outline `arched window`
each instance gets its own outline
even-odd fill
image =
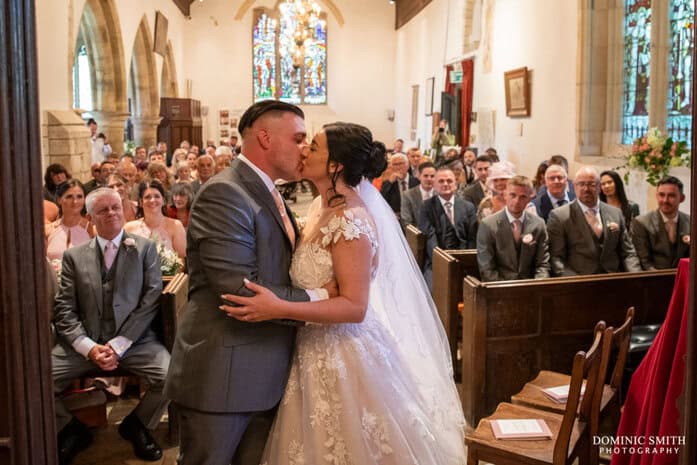
[[[77,47],[73,67],[73,107],[89,111],[93,110],[93,103],[91,77],[90,65],[86,47],[84,42],[80,42]]]
[[[669,4],[660,5],[668,11],[661,11],[659,17],[663,18],[667,16],[668,28],[668,39],[667,56],[659,51],[651,52],[653,10],[660,6],[654,1],[653,9],[651,0],[625,0],[624,23],[623,127],[622,134],[622,143],[629,144],[646,133],[650,125],[650,73],[652,61],[661,62],[668,64],[667,80],[662,81],[667,87],[665,102],[667,111],[664,122],[658,122],[661,126],[665,124],[666,132],[675,140],[691,140],[691,109],[690,98],[694,28],[694,0],[671,0]]]
[[[284,2],[279,5],[278,9],[272,12],[262,9],[255,9],[253,36],[253,78],[254,100],[276,99],[295,104],[327,104],[327,79],[326,75],[327,51],[327,39],[326,20],[322,14],[317,18],[308,22],[307,27],[299,27],[296,3]]]

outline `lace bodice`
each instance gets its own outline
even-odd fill
[[[304,235],[294,254],[290,271],[290,275],[294,285],[299,288],[312,289],[321,287],[333,278],[334,274],[331,247],[341,240],[349,241],[357,239],[362,235],[367,236],[371,243],[374,258],[377,250],[377,240],[372,222],[366,211],[360,207],[339,210],[329,215],[324,221],[324,225],[307,225],[306,230],[320,231],[308,237]],[[310,210],[316,212],[316,208]]]

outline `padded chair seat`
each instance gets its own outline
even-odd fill
[[[640,325],[632,327],[632,332],[630,340],[629,353],[646,352],[654,340],[657,334],[660,329],[661,325]]]
[[[474,432],[465,436],[465,441],[468,446],[472,443],[476,443],[481,454],[480,460],[495,457],[508,458],[510,464],[511,459],[519,458],[518,463],[547,465],[552,463],[554,448],[562,421],[562,416],[553,413],[507,403],[501,403],[492,415],[481,420]],[[497,440],[494,436],[490,423],[491,420],[499,420],[501,419],[543,419],[553,434],[553,438],[546,440]],[[569,449],[569,457],[572,457],[586,428],[586,424],[576,420],[571,435]]]

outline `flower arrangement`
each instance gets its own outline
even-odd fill
[[[166,246],[163,242],[157,241],[156,244],[156,249],[160,258],[161,270],[163,276],[173,276],[177,274],[177,272],[183,268],[183,263],[175,251]]]
[[[686,166],[690,166],[690,158],[686,141],[681,141],[675,142],[672,138],[665,135],[656,127],[650,129],[644,137],[635,140],[630,153],[627,157],[627,163],[622,167],[639,168],[647,173],[647,180],[652,186],[656,186],[659,180],[668,175],[669,170],[673,167]],[[629,173],[625,173],[624,178],[626,183],[628,181]]]

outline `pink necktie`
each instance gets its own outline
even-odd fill
[[[452,225],[453,223],[454,225],[454,217],[452,207],[452,203],[448,201],[444,203],[444,204],[446,211],[446,213]]]
[[[271,192],[280,215],[281,215],[285,229],[291,244],[294,249],[295,245],[295,239],[296,241],[295,232],[292,223],[289,217],[288,217],[286,208],[280,193],[279,193],[277,189],[273,189]]]
[[[594,209],[588,209],[585,214],[587,222],[591,227],[595,235],[599,238],[602,236],[603,231],[602,226],[599,222]]]
[[[105,246],[104,255],[104,263],[107,270],[110,269],[113,264],[114,260],[116,256],[116,249],[115,245],[112,241],[108,241]]]
[[[520,242],[522,228],[522,224],[520,220],[516,219],[511,223],[512,227],[512,230],[515,242],[518,243]]]
[[[665,225],[668,235],[670,243],[673,244],[676,242],[677,236],[677,224],[674,222],[669,220],[665,224]]]

